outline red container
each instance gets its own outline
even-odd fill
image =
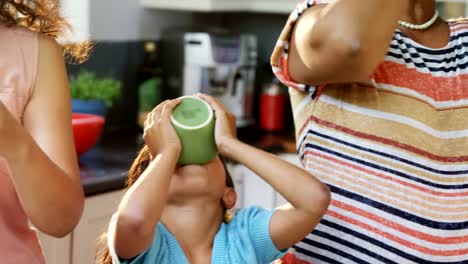
[[[105,121],[103,117],[97,115],[80,113],[72,113],[72,124],[73,128],[75,145],[77,154],[80,155],[87,151],[96,144],[102,132]]]
[[[260,100],[260,124],[261,128],[267,131],[273,132],[278,131],[284,129],[285,119],[285,112],[287,105],[287,96],[283,94],[276,94],[262,93]]]

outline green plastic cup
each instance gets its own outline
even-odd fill
[[[182,150],[179,157],[178,164],[182,165],[193,164],[204,164],[214,159],[218,153],[215,141],[214,131],[215,123],[214,113],[210,105],[200,98],[192,96],[184,96],[180,104],[175,107],[171,115],[171,122],[180,140],[182,146]]]

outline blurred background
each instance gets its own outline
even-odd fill
[[[214,51],[231,52],[223,48],[231,44],[219,41],[211,46],[211,40],[217,36],[211,33],[226,33],[234,35],[251,35],[256,43],[249,47],[242,46],[234,39],[222,34],[233,45],[239,45],[239,49],[245,48],[250,50],[231,51],[238,61],[225,62],[218,58],[218,62],[211,62],[209,56],[193,63],[217,71],[212,78],[234,78],[236,74],[227,69],[222,69],[222,64],[230,64],[236,67],[253,67],[254,81],[253,87],[249,87],[251,76],[236,76],[248,82],[241,85],[248,92],[238,91],[238,100],[245,100],[251,109],[234,109],[244,102],[230,105],[233,111],[259,122],[259,98],[266,85],[274,81],[269,66],[269,57],[279,33],[289,14],[296,4],[297,0],[199,0],[195,1],[185,0],[145,0],[139,1],[117,0],[112,1],[108,0],[93,1],[89,0],[61,0],[63,14],[69,18],[74,30],[71,41],[92,40],[96,45],[89,60],[81,65],[68,65],[70,79],[77,78],[82,71],[94,72],[99,77],[111,77],[122,82],[121,93],[107,113],[106,131],[138,129],[138,120],[139,104],[143,104],[142,109],[167,98],[172,98],[193,91],[207,91],[216,87],[202,88],[202,78],[211,78],[200,71],[198,76],[193,72],[187,77],[194,87],[187,87],[185,92],[183,72],[188,63],[187,58],[199,53]],[[437,5],[443,18],[455,18],[467,15],[468,6],[465,0],[440,0]],[[208,34],[207,39],[198,50],[184,47],[183,35],[192,32],[203,32]],[[148,91],[140,91],[141,83],[156,76],[158,80],[153,85],[157,91],[152,93],[155,101],[139,101],[139,93],[148,95]],[[256,53],[243,62],[242,52]],[[172,37],[170,45],[164,45],[168,37]],[[229,85],[229,80],[216,86]],[[169,53],[169,58],[162,56]],[[292,125],[287,123],[284,127]],[[244,98],[250,96],[254,98]]]
[[[82,219],[74,232],[65,238],[58,240],[40,234],[41,241],[48,264],[92,264],[96,253],[98,237],[104,232],[124,193],[126,174],[141,144],[142,123],[147,113],[163,100],[198,92],[209,93],[222,101],[237,118],[238,134],[241,140],[275,154],[295,164],[300,164],[295,154],[294,129],[286,88],[274,78],[269,65],[270,55],[289,14],[295,7],[298,0],[78,0],[60,0],[61,11],[71,22],[74,33],[63,42],[93,41],[95,46],[88,61],[79,65],[67,64],[73,100],[75,138],[77,143],[83,187],[86,195],[86,205]],[[239,199],[237,207],[257,205],[270,209],[284,203],[284,199],[269,186],[242,165],[230,161],[228,165],[234,179]],[[468,13],[468,5],[466,0],[438,0],[437,7],[444,18],[465,17]],[[90,113],[102,117],[101,121],[89,119],[90,123],[105,121],[103,129],[97,125],[86,125],[79,113]]]

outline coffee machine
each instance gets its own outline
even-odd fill
[[[257,62],[257,41],[255,36],[247,34],[235,34],[223,32],[182,32],[184,33],[163,34],[162,43],[162,52],[164,72],[166,81],[164,83],[165,88],[172,91],[172,97],[183,95],[191,95],[199,92],[208,94],[218,99],[231,112],[236,116],[236,124],[238,128],[248,126],[254,123],[253,114],[254,86]],[[177,89],[181,94],[174,94]]]

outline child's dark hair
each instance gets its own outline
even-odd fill
[[[140,151],[137,157],[133,163],[129,171],[126,183],[127,189],[131,187],[138,179],[149,165],[151,161],[151,155],[148,147],[144,146]],[[107,245],[107,233],[105,233],[99,238],[98,245],[98,253],[96,257],[96,264],[113,264],[112,259],[110,255],[109,249]],[[221,155],[220,157],[225,171],[226,177],[226,187],[234,188],[234,183],[232,178],[226,166],[225,160]],[[228,210],[224,207],[224,221],[229,222],[231,217],[230,216]]]

